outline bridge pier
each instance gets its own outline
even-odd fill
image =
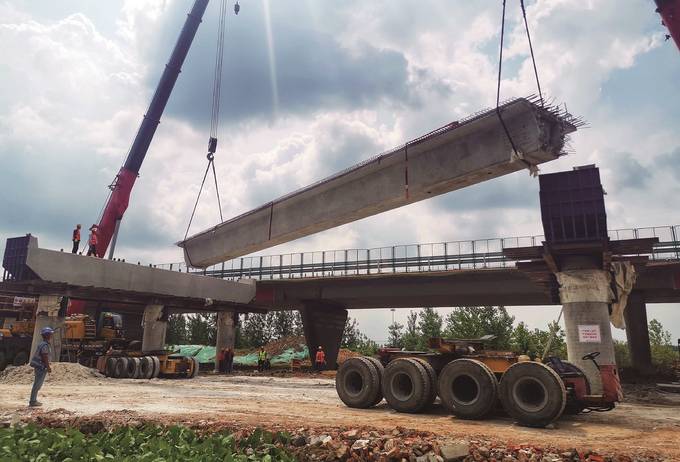
[[[637,292],[632,292],[628,300],[626,309],[624,311],[627,341],[632,367],[639,375],[650,375],[653,371],[646,306],[645,302],[641,294]]]
[[[560,296],[563,306],[565,324],[568,359],[582,369],[590,382],[592,394],[604,394],[611,397],[617,397],[619,388],[615,379],[617,372],[608,305],[610,303],[609,282],[606,271],[598,269],[597,263],[591,258],[584,256],[568,256],[563,259],[562,271],[556,274],[560,287]],[[584,360],[583,356],[593,352],[600,352],[596,360],[599,366],[600,371],[591,360]]]
[[[220,351],[224,349],[231,348],[233,352],[234,347],[235,349],[236,330],[238,314],[232,311],[219,311],[217,315],[216,347],[215,354],[216,355],[214,372],[219,372],[219,363],[218,359]]]
[[[165,349],[165,343],[167,327],[168,315],[167,311],[163,305],[157,305],[153,304],[145,306],[142,324],[143,325],[142,348],[142,352],[151,352]]]
[[[50,327],[55,330],[51,343],[51,353],[50,361],[60,361],[61,354],[62,338],[64,334],[65,318],[65,308],[61,304],[62,297],[55,295],[41,295],[38,299],[33,337],[28,359],[29,360],[35,352],[38,344],[43,340],[40,331],[45,327]]]
[[[347,310],[342,306],[331,302],[315,301],[306,301],[301,312],[304,333],[311,359],[313,364],[315,353],[320,345],[322,346],[326,355],[327,369],[337,369],[337,359],[348,314]]]

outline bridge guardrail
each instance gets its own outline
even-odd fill
[[[505,257],[501,251],[505,248],[527,247],[540,245],[544,239],[542,235],[505,238],[404,245],[366,249],[353,249],[292,253],[277,255],[259,255],[243,257],[212,266],[204,270],[191,270],[206,275],[228,279],[249,278],[263,280],[293,278],[324,277],[334,277],[394,273],[423,272],[472,269],[515,267],[515,261]],[[609,239],[616,240],[656,237],[660,240],[649,257],[654,260],[680,260],[680,225],[670,226],[609,230]],[[155,267],[178,271],[187,271],[185,263],[158,264]]]

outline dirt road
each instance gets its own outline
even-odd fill
[[[531,429],[518,426],[506,417],[501,416],[481,422],[459,420],[449,415],[437,403],[425,414],[416,415],[400,414],[389,409],[384,402],[373,409],[359,410],[345,407],[337,397],[332,378],[297,378],[201,376],[193,380],[121,380],[96,378],[69,383],[47,383],[40,394],[46,410],[63,409],[82,415],[89,415],[104,411],[131,410],[145,416],[163,416],[169,419],[218,419],[253,425],[286,425],[296,428],[367,426],[390,430],[397,426],[432,432],[444,437],[459,438],[491,437],[518,444],[551,445],[589,449],[605,452],[658,452],[670,460],[680,460],[680,407],[623,403],[613,411],[563,418],[551,429]],[[31,385],[0,383],[0,417],[30,414],[25,406]]]

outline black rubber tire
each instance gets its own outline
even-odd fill
[[[579,402],[573,400],[567,399],[563,413],[565,415],[577,415],[583,411],[586,407],[585,405]],[[571,362],[567,361],[561,361],[577,369],[583,375],[585,379],[586,389],[586,394],[591,395],[591,388],[590,383],[584,371],[577,365]]]
[[[141,371],[141,363],[140,358],[130,357],[128,360],[128,377],[134,379],[139,379]]]
[[[385,369],[384,378],[382,385],[383,394],[386,400],[391,407],[398,412],[411,413],[417,413],[423,410],[427,405],[432,392],[431,389],[433,385],[427,372],[420,362],[409,358],[401,358],[391,361]]]
[[[198,375],[199,371],[200,365],[199,361],[194,357],[186,357],[187,360],[191,361],[192,365],[192,370],[188,376],[188,378],[194,378]]]
[[[7,364],[7,357],[5,352],[4,351],[0,351],[0,372],[4,370],[6,368]]]
[[[21,366],[28,363],[29,359],[29,352],[24,350],[17,352],[12,361],[13,366]]]
[[[368,408],[372,406],[376,403],[381,391],[380,384],[380,377],[377,369],[373,362],[363,357],[349,358],[341,364],[337,372],[336,379],[336,390],[343,403],[349,407],[356,408]]]
[[[118,379],[127,378],[127,367],[128,363],[127,358],[123,357],[117,357],[116,360],[113,371],[113,377]]]
[[[140,379],[149,379],[152,377],[154,364],[150,357],[146,356],[140,358]]]
[[[158,378],[160,374],[161,370],[161,365],[160,360],[159,358],[155,356],[150,356],[151,360],[153,364],[153,370],[151,378]]]
[[[449,362],[441,371],[437,382],[439,395],[446,408],[457,417],[463,419],[481,419],[487,417],[494,409],[498,399],[498,382],[492,371],[483,363],[477,360],[464,358]]]
[[[371,407],[376,405],[383,400],[382,387],[382,382],[384,375],[384,367],[382,363],[376,358],[368,356],[364,358],[371,362],[376,369],[378,376],[379,381],[378,392],[376,396],[375,400]]]
[[[115,367],[118,358],[114,357],[109,357],[106,359],[105,370],[105,375],[108,377],[114,377]]]
[[[533,427],[544,427],[559,418],[563,412],[566,404],[566,390],[560,377],[553,369],[541,363],[531,361],[514,363],[502,376],[499,389],[500,400],[506,412],[522,425]]]
[[[430,384],[431,391],[426,404],[425,407],[426,408],[432,405],[436,399],[438,394],[437,385],[437,376],[436,372],[432,366],[429,362],[421,358],[412,358],[412,360],[416,361],[422,365],[425,369],[427,373],[430,380]]]

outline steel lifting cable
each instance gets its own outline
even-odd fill
[[[209,171],[212,170],[216,193],[220,218],[220,222],[224,222],[223,217],[219,189],[214,160],[214,155],[217,148],[217,134],[219,126],[220,105],[221,97],[221,86],[224,50],[224,37],[226,21],[227,4],[227,0],[222,0],[220,6],[217,45],[216,49],[212,99],[211,121],[210,134],[207,157],[208,161],[195,203],[190,218],[185,234],[185,240],[187,238]],[[236,15],[239,12],[235,10]]]
[[[532,176],[536,176],[538,172],[538,168],[527,161],[521,156],[507,127],[502,116],[500,106],[500,95],[502,76],[503,48],[504,42],[505,23],[506,13],[506,0],[502,1],[502,16],[499,58],[497,86],[496,111],[497,115],[505,133],[510,143],[516,158],[525,164],[529,170]],[[532,59],[541,104],[543,107],[543,99],[538,78],[538,74],[531,42],[524,3],[524,0],[520,0],[521,7]]]

